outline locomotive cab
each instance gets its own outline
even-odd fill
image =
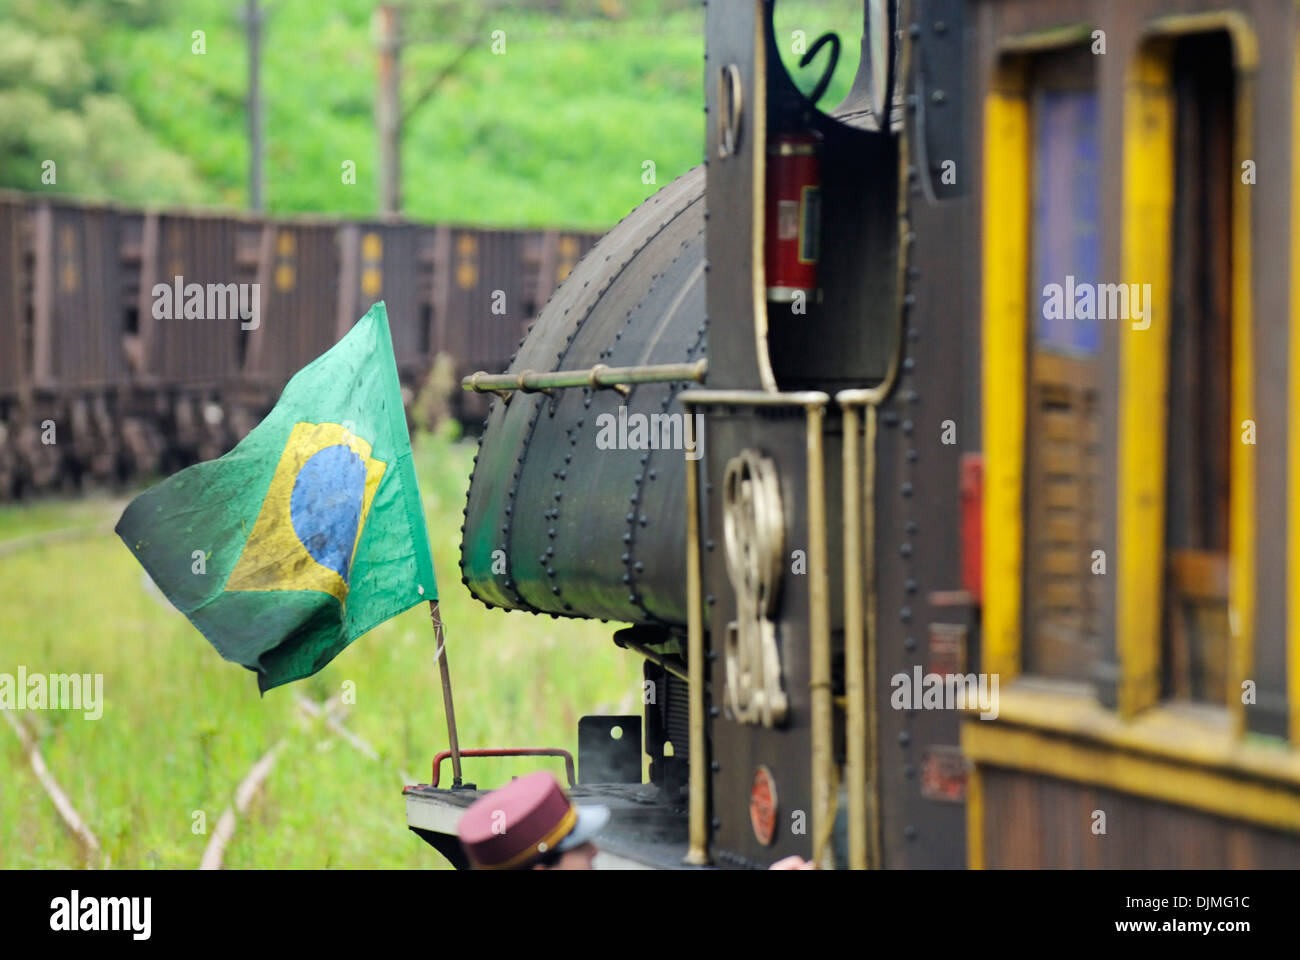
[[[891,4],[868,3],[843,33],[865,51],[844,103],[827,113],[798,88],[781,61],[771,2],[709,8],[706,21],[707,163],[660,191],[598,243],[547,305],[506,373],[467,377],[468,390],[494,395],[467,499],[461,574],[470,591],[489,606],[628,623],[615,642],[647,657],[644,732],[651,773],[639,796],[658,836],[659,864],[763,867],[792,853],[829,866],[960,865],[964,848],[956,716],[904,717],[875,695],[880,669],[922,664],[927,651],[913,638],[932,622],[930,647],[957,662],[965,658],[967,608],[951,604],[960,575],[951,480],[958,472],[955,446],[918,458],[920,433],[934,436],[962,400],[959,376],[919,391],[913,375],[918,362],[953,361],[957,325],[921,340],[906,324],[918,302],[957,315],[958,282],[918,286],[915,250],[962,233],[963,194],[942,181],[939,158],[926,167],[922,120],[905,109],[904,83],[919,83]],[[925,67],[929,83],[959,84],[962,33],[956,9]],[[432,842],[435,805],[464,806],[473,797],[421,786],[408,788],[408,821]],[[629,431],[601,429],[639,417],[681,429],[649,432],[659,443],[631,444]],[[643,847],[645,829],[627,828],[615,805],[611,848]],[[830,35],[813,42],[805,59],[833,69],[841,38]],[[579,756],[579,781],[604,763]],[[907,553],[882,556],[878,544],[902,542]]]

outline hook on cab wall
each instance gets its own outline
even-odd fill
[[[848,0],[806,8],[756,0],[751,3],[708,5],[706,23],[708,81],[707,222],[710,388],[775,390],[832,390],[871,386],[884,378],[897,343],[898,183],[898,124],[881,123],[885,102],[901,104],[901,93],[893,94],[895,20],[889,0]],[[817,104],[838,104],[828,114]]]

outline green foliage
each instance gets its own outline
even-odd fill
[[[701,161],[703,137],[703,9],[695,0],[536,0],[528,4],[498,0],[420,0],[406,5],[402,97],[409,114],[403,140],[403,210],[409,218],[488,225],[608,227],[663,185]],[[0,186],[142,202],[242,206],[247,202],[248,143],[246,98],[248,69],[242,1],[224,0],[0,0]],[[378,147],[373,116],[377,84],[377,55],[371,22],[376,0],[264,0],[263,64],[266,199],[273,213],[317,212],[362,216],[378,211]],[[851,83],[857,61],[861,0],[782,0],[777,7],[777,42],[800,87],[808,90],[825,66],[825,54],[803,71],[794,66],[792,31],[802,30],[810,44],[826,28],[840,31],[845,53],[823,107],[837,104]],[[44,160],[57,162],[57,184],[40,182]],[[343,183],[343,163],[355,163],[355,183]],[[202,30],[205,53],[194,53],[194,32]],[[646,160],[654,162],[654,183],[643,180]],[[492,52],[498,30],[504,38],[505,54]]]
[[[409,6],[402,60],[404,105],[410,112],[402,144],[404,212],[411,218],[493,225],[607,227],[664,184],[700,161],[703,135],[702,9],[695,3],[647,4],[632,0],[578,0],[535,5],[426,2]],[[144,202],[243,206],[247,201],[247,57],[241,4],[226,0],[58,2],[0,1],[0,186]],[[265,4],[263,64],[266,196],[271,211],[371,215],[377,210],[377,143],[373,118],[377,56],[370,24],[375,0],[274,0]],[[57,162],[57,184],[40,182],[44,160]],[[492,53],[494,31],[505,33],[505,55]],[[204,30],[205,54],[192,53],[195,30]],[[343,183],[343,163],[355,163],[356,184]],[[655,163],[654,183],[643,182],[644,161]],[[456,65],[442,84],[432,83],[450,64]]]
[[[131,202],[197,202],[207,195],[183,150],[170,149],[157,134],[143,126],[131,102],[113,89],[111,71],[103,67],[103,38],[107,29],[140,28],[156,23],[162,3],[142,2],[39,3],[24,2],[0,4],[0,185],[22,189],[118,198]]]

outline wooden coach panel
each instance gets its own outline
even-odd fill
[[[984,767],[981,773],[984,802],[984,865],[989,868],[1224,869],[1294,869],[1300,861],[1300,837],[1124,793],[1006,769]],[[1093,832],[1093,823],[1101,823],[1097,812],[1104,813],[1104,834]]]
[[[261,239],[259,274],[261,286],[261,326],[251,334],[244,370],[269,385],[278,386],[336,342],[339,288],[329,280],[338,276],[340,263],[337,224],[267,224]]]
[[[1099,211],[1104,277],[1153,273],[1156,291],[1172,288],[1161,273],[1202,272],[1178,248],[1193,235],[1178,177],[1190,148],[1188,111],[1204,116],[1204,128],[1218,130],[1224,162],[1235,166],[1244,155],[1258,166],[1259,181],[1287,182],[1294,164],[1289,136],[1277,134],[1269,120],[1291,112],[1296,22],[1294,6],[1266,2],[1219,4],[1170,0],[1112,0],[1101,4],[1010,1],[978,4],[979,81],[970,88],[984,94],[992,81],[1000,43],[1025,49],[1065,27],[1077,24],[1076,40],[1087,44],[1091,27],[1104,30],[1110,45],[1104,57],[1094,57],[1100,108],[1098,121],[1102,195]],[[1085,538],[1120,564],[1119,576],[1093,577],[1098,661],[1088,677],[1104,705],[1136,711],[1183,692],[1171,652],[1160,591],[1172,594],[1186,572],[1171,562],[1188,525],[1180,516],[1178,490],[1187,472],[1178,468],[1179,430],[1199,431],[1194,407],[1178,400],[1178,379],[1145,396],[1131,371],[1143,363],[1159,374],[1169,359],[1159,351],[1143,354],[1121,324],[1102,324],[1096,428],[1102,442],[1096,526]],[[1287,590],[1285,530],[1294,498],[1287,498],[1287,457],[1260,447],[1260,454],[1236,455],[1231,495],[1241,508],[1232,518],[1231,562],[1224,565],[1220,548],[1198,590],[1222,612],[1220,569],[1232,570],[1237,637],[1226,664],[1256,682],[1258,698],[1247,707],[1229,690],[1227,716],[1247,730],[1278,736],[1286,731],[1286,626],[1294,590]],[[1231,265],[1216,267],[1218,290],[1231,283],[1234,366],[1233,404],[1245,407],[1263,435],[1286,437],[1293,404],[1286,404],[1288,326],[1276,318],[1287,313],[1291,212],[1286,203],[1271,203],[1252,186],[1236,183],[1232,203],[1234,246]],[[1147,136],[1151,123],[1138,122],[1129,82],[1140,52],[1160,34],[1180,45],[1194,34],[1222,39],[1223,54],[1196,60],[1183,77],[1201,76],[1195,87],[1175,82],[1170,91],[1169,151]],[[1005,664],[1023,665],[1029,673],[1044,669],[1027,648],[1020,664],[1022,637],[1034,627],[1020,615],[1020,598],[1005,590],[985,608],[988,646]],[[1162,186],[1173,184],[1168,230],[1161,223],[1153,236],[1172,235],[1169,266],[1148,267],[1149,248],[1130,229],[1132,209],[1159,209]],[[1161,447],[1154,500],[1141,487],[1131,453],[1145,444],[1136,425],[1150,422]],[[1027,550],[1026,590],[1037,600],[1047,562]],[[1175,334],[1161,313],[1186,319],[1177,285],[1170,305],[1156,308],[1154,328]],[[990,158],[983,172],[974,164],[974,182],[997,184],[996,169],[1009,177],[1006,157]],[[997,443],[988,443],[990,490],[1009,489],[995,463]],[[1007,284],[997,271],[996,240],[984,249],[983,274]],[[1223,72],[1210,84],[1210,67],[1225,68],[1230,40],[1235,74],[1230,83]],[[1003,208],[985,212],[986,224],[1009,222]],[[1011,419],[989,407],[986,423],[1006,425]],[[1151,547],[1148,558],[1134,565],[1132,545]],[[1031,509],[1023,514],[1032,538],[1040,518]],[[1227,94],[1234,96],[1231,135],[1225,117]],[[1115,183],[1141,184],[1144,168],[1150,185],[1121,191]],[[1030,433],[1030,484],[1034,483],[1033,454],[1038,438]],[[996,555],[1006,556],[1006,524]],[[990,496],[990,516],[1004,507]],[[986,370],[998,371],[997,359],[986,359]],[[1173,80],[1179,76],[1175,59],[1168,60]],[[1137,177],[1124,178],[1126,158]],[[1227,242],[1226,226],[1212,231]],[[986,383],[987,397],[1003,392]],[[978,102],[972,99],[969,114],[978,115]],[[1178,358],[1176,337],[1169,351]],[[1233,443],[1234,451],[1255,449]],[[1197,392],[1209,392],[1198,379]]]
[[[18,392],[26,377],[25,358],[29,355],[25,343],[27,290],[30,282],[26,269],[24,228],[25,208],[19,201],[0,197],[0,398],[12,396]]]

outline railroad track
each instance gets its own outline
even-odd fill
[[[103,523],[62,528],[28,534],[8,540],[0,541],[0,559],[30,550],[58,544],[83,541],[112,533],[116,524],[114,519]]]

